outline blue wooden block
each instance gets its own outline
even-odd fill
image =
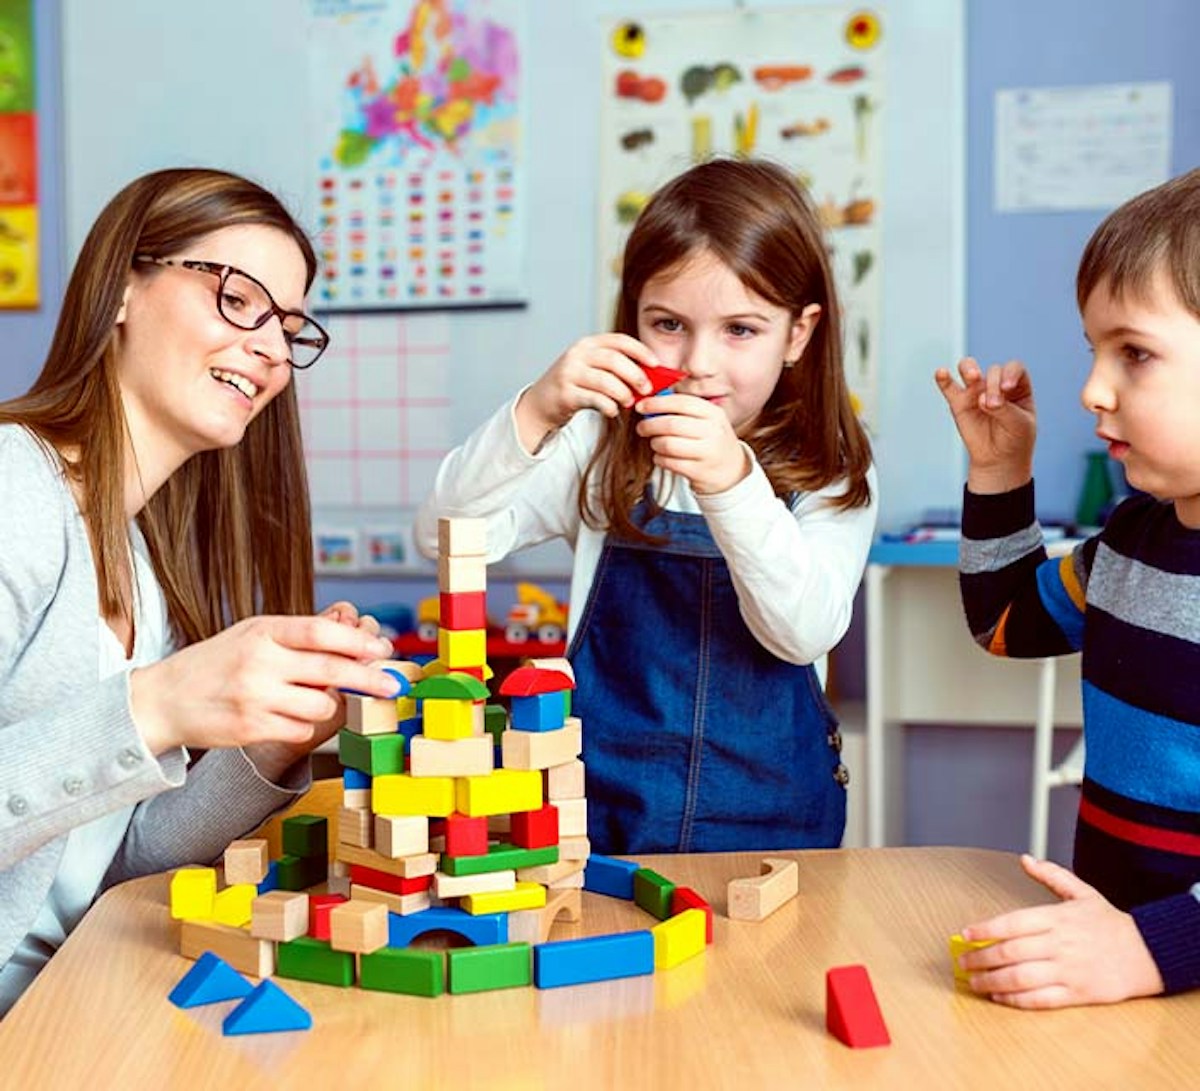
[[[266,875],[262,881],[258,884],[256,889],[258,894],[264,894],[270,891],[279,889],[279,875],[278,860],[269,860],[268,867]]]
[[[423,726],[422,716],[418,716],[398,722],[397,730],[399,734],[403,735],[406,741],[405,746],[406,752],[411,752],[411,741],[414,736],[421,734]]]
[[[253,990],[253,985],[235,969],[213,952],[207,951],[202,954],[170,993],[167,999],[178,1007],[185,1009],[245,997]]]
[[[222,1029],[225,1036],[234,1035],[308,1029],[313,1025],[311,1015],[290,996],[270,979],[265,979],[223,1020]]]
[[[628,900],[632,900],[634,896],[634,874],[640,869],[640,865],[634,862],[621,860],[594,853],[589,856],[584,875],[584,889],[590,891]]]
[[[343,767],[342,777],[344,789],[350,790],[359,789],[370,789],[372,785],[372,777],[365,772],[351,767]]]
[[[510,727],[515,730],[535,732],[546,732],[562,728],[564,723],[564,702],[561,692],[555,692],[526,696],[515,696],[511,699],[510,718]]]
[[[447,931],[460,936],[478,946],[504,944],[508,942],[508,913],[497,913],[473,915],[455,907],[434,907],[414,914],[404,915],[389,913],[389,947],[403,948],[408,946],[418,937],[431,931]]]
[[[655,968],[654,938],[649,930],[543,943],[534,947],[534,982],[537,987],[546,989],[568,985],[652,974]]]

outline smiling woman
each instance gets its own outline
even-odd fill
[[[24,514],[0,539],[0,867],[0,1014],[7,1010],[105,887],[129,877],[217,857],[226,845],[308,787],[308,753],[341,725],[340,687],[392,697],[397,682],[369,662],[391,654],[375,623],[342,603],[312,617],[312,568],[308,503],[292,368],[314,364],[329,339],[303,308],[317,265],[307,238],[275,197],[250,181],[222,171],[159,171],[133,181],[106,206],[89,234],[70,280],[48,359],[29,393],[0,406],[0,509]],[[70,686],[62,686],[65,662],[77,669]]]

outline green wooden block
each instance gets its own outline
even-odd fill
[[[373,736],[363,736],[343,728],[338,733],[339,757],[341,764],[373,776],[400,773],[404,772],[405,735],[398,733]]]
[[[564,711],[564,718],[569,717],[571,713],[572,690],[566,689],[562,691]]]
[[[482,874],[496,871],[552,864],[558,862],[559,850],[557,845],[534,849],[528,849],[504,843],[490,845],[486,855],[466,856],[450,856],[442,853],[440,867],[445,874],[453,876],[465,876]]]
[[[504,706],[497,704],[486,704],[484,710],[484,727],[487,733],[491,734],[495,745],[500,746],[503,732],[508,728],[508,715]]]
[[[333,950],[328,942],[309,936],[303,936],[291,941],[277,944],[276,955],[276,976],[345,987],[353,985],[355,977],[354,953]]]
[[[278,888],[287,891],[302,891],[327,881],[328,877],[328,861],[326,857],[301,857],[285,853],[277,862],[277,876]]]
[[[328,819],[322,816],[301,814],[284,819],[282,823],[282,853],[300,857],[328,857]]]
[[[641,868],[633,876],[634,892],[634,900],[637,905],[660,920],[667,920],[671,915],[671,898],[676,885],[651,869]]]
[[[442,951],[405,949],[385,947],[377,952],[360,955],[359,982],[361,988],[435,998],[445,992],[445,959]]]
[[[448,951],[449,993],[459,994],[525,986],[532,984],[532,949],[528,943],[510,943],[453,949]]]

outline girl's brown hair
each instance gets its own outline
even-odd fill
[[[864,506],[871,501],[867,475],[871,460],[870,443],[853,410],[844,375],[839,311],[819,215],[802,189],[783,168],[762,160],[714,159],[692,167],[657,191],[637,220],[625,248],[613,329],[637,337],[637,305],[646,283],[703,251],[711,252],[734,273],[748,289],[797,318],[808,304],[819,304],[822,314],[799,364],[784,369],[773,393],[746,438],[780,498],[815,491],[844,478],[847,487],[833,502],[842,509]],[[646,540],[631,515],[651,479],[653,465],[649,446],[636,432],[637,414],[625,413],[604,421],[601,438],[588,467],[580,497],[580,514],[591,527],[605,525],[620,537]],[[596,496],[586,485],[598,474]]]
[[[114,351],[116,321],[136,255],[174,255],[218,229],[238,225],[259,225],[282,231],[297,243],[307,267],[306,290],[315,276],[316,259],[308,238],[278,200],[256,183],[223,171],[175,168],[145,175],[122,189],[102,211],[86,238],[70,278],[49,353],[38,378],[26,394],[0,405],[0,422],[22,424],[63,457],[65,470],[78,489],[95,556],[102,615],[128,614],[132,609],[129,543],[124,511],[124,487],[128,442]],[[242,442],[234,448],[201,453],[188,460],[150,499],[138,517],[164,594],[176,639],[185,644],[209,637],[236,620],[258,613],[312,613],[313,577],[309,502],[295,392],[291,382],[249,425]]]
[[[1143,193],[1120,206],[1101,223],[1086,246],[1077,274],[1077,301],[1081,312],[1095,288],[1104,280],[1114,297],[1128,293],[1135,297],[1148,295],[1154,276],[1161,267],[1171,279],[1182,304],[1200,318],[1200,167]]]

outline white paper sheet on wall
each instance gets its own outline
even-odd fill
[[[1171,169],[1172,88],[1169,82],[999,90],[995,96],[994,197],[997,212],[1059,211],[1114,208],[1131,197],[1168,179]]]

